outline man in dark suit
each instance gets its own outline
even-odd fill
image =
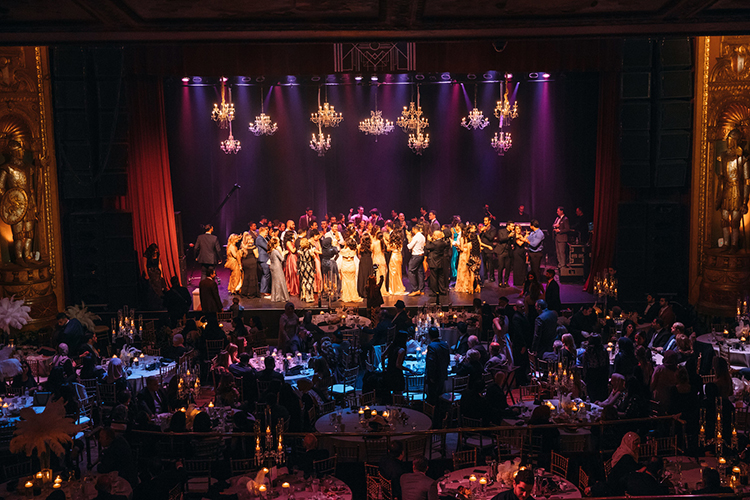
[[[584,304],[571,318],[568,330],[574,338],[577,345],[581,344],[585,338],[582,332],[592,333],[598,324],[598,320],[595,314],[592,314],[593,310],[593,306],[589,304]]]
[[[267,235],[268,237],[268,227],[262,226],[259,230],[259,234],[255,241],[255,244],[258,249],[258,263],[260,267],[261,280],[260,281],[260,291],[263,297],[269,298],[271,289],[269,258],[267,250],[268,246]]]
[[[402,441],[392,441],[389,445],[387,453],[379,462],[379,467],[380,475],[391,482],[392,490],[394,498],[401,498],[400,477],[407,471],[405,462],[403,461],[404,457],[404,449]]]
[[[210,224],[205,225],[205,233],[198,236],[194,247],[194,251],[196,260],[201,266],[201,280],[205,279],[208,274],[208,267],[214,267],[220,263],[221,259],[221,247],[217,237],[213,233],[214,227]]]
[[[446,244],[442,231],[436,229],[429,238],[424,248],[427,258],[427,263],[430,270],[429,283],[430,288],[434,296],[445,295],[447,292],[443,286],[444,280],[443,276],[444,268],[444,257],[446,250]]]
[[[497,234],[497,230],[492,224],[489,216],[485,216],[483,222],[483,226],[479,236],[481,244],[482,243],[489,246],[490,248],[482,246],[483,279],[491,282],[495,282],[495,271],[496,267],[495,254],[495,250]]]
[[[428,468],[428,463],[425,457],[421,456],[413,460],[412,465],[413,472],[403,474],[400,479],[401,493],[402,493],[401,500],[433,500],[437,499],[437,488],[436,481],[426,475]]]
[[[545,275],[547,282],[545,293],[545,299],[549,309],[556,311],[558,314],[562,307],[560,296],[560,289],[559,285],[555,279],[555,269],[551,268],[547,268],[545,271]]]
[[[208,271],[208,276],[200,281],[199,286],[199,294],[201,305],[201,310],[204,312],[222,312],[223,308],[216,281],[216,274],[215,269],[211,267]]]
[[[435,327],[429,328],[430,344],[428,345],[425,364],[425,379],[427,387],[426,401],[431,404],[436,405],[440,395],[444,392],[444,388],[450,361],[450,350],[448,344],[440,338],[439,328]]]
[[[647,304],[643,313],[640,318],[639,323],[643,324],[646,323],[651,323],[659,314],[659,307],[656,300],[656,296],[650,293],[646,295]]]
[[[436,218],[436,213],[434,210],[430,210],[428,214],[429,228],[429,233],[433,233],[441,228],[440,224]]]
[[[149,376],[146,381],[146,385],[139,393],[137,397],[139,407],[151,415],[155,415],[169,412],[168,397],[165,391],[160,387],[158,378],[154,376]]]
[[[535,321],[533,342],[531,351],[541,358],[545,352],[553,352],[553,345],[556,337],[557,323],[558,316],[556,312],[548,309],[545,301],[541,299],[536,302],[536,308],[538,315]]]
[[[100,460],[97,470],[100,474],[106,474],[110,472],[117,471],[119,476],[129,482],[132,487],[137,486],[138,480],[138,475],[135,460],[130,446],[123,436],[116,436],[114,431],[108,427],[101,430],[99,434],[99,441],[103,449],[100,455]]]
[[[414,326],[413,325],[412,321],[405,310],[405,303],[399,299],[395,304],[396,312],[392,320],[392,325],[396,327],[396,331],[407,331]]]
[[[498,282],[498,287],[508,287],[512,268],[511,251],[512,240],[511,235],[515,230],[515,226],[513,222],[508,222],[505,227],[501,227],[497,232],[494,245],[494,253],[497,260]]]
[[[62,343],[67,345],[71,354],[77,353],[81,344],[84,340],[84,328],[78,319],[74,318],[68,318],[66,313],[62,312],[57,314],[57,327],[53,336],[56,345]]]
[[[228,369],[234,376],[243,379],[243,399],[246,401],[252,401],[257,400],[257,385],[256,381],[257,373],[255,369],[250,364],[251,355],[244,351],[239,357],[239,362],[231,364]]]
[[[164,304],[169,314],[172,327],[176,327],[180,319],[184,317],[190,309],[192,302],[192,298],[190,293],[186,287],[181,286],[178,275],[171,278],[171,288],[164,295]]]
[[[457,329],[459,333],[459,337],[453,349],[454,354],[465,355],[469,348],[468,342],[469,336],[468,331],[468,327],[467,323],[463,321],[459,321],[457,325]]]
[[[298,227],[300,233],[307,231],[310,227],[312,222],[316,222],[317,220],[313,214],[313,210],[309,207],[307,207],[304,215],[301,216],[299,220]]]
[[[570,225],[569,220],[565,214],[562,206],[557,207],[557,217],[553,226],[555,246],[556,247],[557,263],[558,268],[567,267],[567,254],[568,234],[570,231]]]
[[[275,358],[268,356],[264,358],[264,370],[258,372],[257,377],[258,381],[269,382],[275,380],[283,382],[284,378],[282,374],[275,371]]]

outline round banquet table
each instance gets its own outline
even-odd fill
[[[219,324],[220,327],[227,335],[234,331],[231,321],[220,321]],[[184,326],[178,326],[172,329],[172,335],[180,334],[184,328]]]
[[[356,436],[327,436],[321,440],[325,446],[334,445],[338,442],[342,443],[346,441],[346,446],[360,445],[360,456],[365,456],[364,444],[364,438],[368,433],[366,429],[363,429],[359,422],[358,410],[345,409],[340,411],[342,418],[342,423],[345,427],[344,432],[361,432],[362,437]],[[432,423],[430,417],[423,413],[407,408],[400,408],[401,411],[407,414],[409,418],[405,426],[399,422],[394,422],[393,432],[421,431],[428,430]],[[315,424],[315,428],[317,432],[326,433],[332,433],[337,431],[335,425],[330,423],[330,413],[319,417]],[[392,436],[390,440],[406,440],[414,437],[408,435]],[[390,408],[383,406],[371,406],[370,409],[380,412],[387,409],[391,412]],[[333,455],[334,449],[329,450]]]
[[[476,487],[479,487],[478,480],[483,476],[488,476],[489,472],[489,466],[477,466],[457,470],[445,475],[438,480],[438,495],[451,495],[459,486],[470,487],[470,482],[469,478],[473,473],[477,478]],[[572,483],[555,474],[548,473],[544,475],[553,479],[560,487],[560,491],[549,496],[549,499],[569,499],[582,497],[580,490]],[[490,499],[499,493],[510,489],[500,482],[495,482],[486,486],[485,494],[485,499]],[[482,498],[481,494],[476,498]]]
[[[298,500],[352,500],[353,496],[350,488],[341,480],[335,477],[321,479],[318,492],[312,492],[312,480],[305,481],[300,475],[294,476],[284,473],[277,477],[277,487],[268,489],[267,498],[277,497],[281,500],[286,500],[287,493],[281,485],[287,481],[290,485],[290,490],[294,488],[294,498]],[[247,489],[247,482],[255,478],[255,474],[246,474],[248,475],[235,476],[228,479],[229,487],[220,493],[223,495],[236,495],[241,500],[252,498]],[[285,467],[280,469],[280,472],[287,471]]]
[[[750,346],[742,344],[740,340],[732,338],[730,339],[724,339],[729,348],[729,363],[733,366],[750,367]],[[716,338],[713,332],[699,336],[696,340],[700,342],[712,345],[714,350],[718,355],[719,351],[719,347],[716,342]],[[717,333],[716,335],[721,335]]]
[[[333,314],[322,313],[317,315],[312,315],[312,322],[320,328],[324,333],[329,334],[333,333],[340,328],[351,329],[367,327],[371,327],[371,319],[361,316],[347,315],[342,324],[340,316]],[[319,324],[325,322],[327,323],[332,320],[336,322],[324,325]],[[300,322],[302,322],[304,318],[300,318]]]
[[[104,474],[97,474],[83,476],[78,480],[68,481],[64,479],[61,484],[61,488],[69,499],[78,498],[96,498],[97,492],[95,486],[97,477]],[[120,477],[116,471],[106,474],[112,477],[112,494],[129,498],[132,496],[132,487],[126,480]],[[12,492],[7,492],[7,483],[0,488],[0,494],[7,500],[17,500],[26,499],[24,484],[27,479],[23,478],[18,483],[20,488]],[[53,490],[51,482],[42,488],[42,492],[40,496],[34,497],[39,499],[47,497]],[[59,474],[53,474],[54,478]]]
[[[587,445],[586,448],[590,450],[592,445],[591,438],[591,430],[584,427],[573,427],[567,428],[563,427],[559,427],[560,441],[572,440],[576,436],[585,436]],[[535,406],[533,401],[523,401],[513,406],[517,408],[523,408],[524,412],[516,419],[509,418],[503,420],[503,425],[521,425],[526,423],[530,417]],[[590,413],[586,415],[584,419],[576,422],[596,421],[599,417],[603,408],[597,405],[592,403]],[[560,400],[554,399],[549,400],[558,409]],[[563,423],[562,421],[558,422],[555,421],[554,413],[552,419],[554,423]]]
[[[717,461],[716,457],[701,457],[697,459],[694,457],[680,456],[665,457],[665,472],[669,477],[671,482],[675,488],[675,494],[690,494],[693,490],[702,488],[702,475],[702,469],[708,467],[713,468],[717,468]],[[750,492],[750,486],[746,486],[738,485],[737,493],[746,493]],[[727,478],[731,477],[731,472],[728,472]]]
[[[458,341],[460,334],[457,327],[447,327],[443,328],[439,328],[440,338],[448,344],[452,351]],[[479,335],[479,329],[474,327],[467,327],[467,335]]]
[[[303,378],[312,378],[314,371],[312,368],[307,368],[307,361],[302,361],[298,363],[298,358],[293,356],[290,366],[292,368],[298,364],[302,366],[302,372],[292,375],[284,374],[284,381],[291,383]],[[265,369],[264,362],[264,357],[254,357],[250,359],[250,365],[257,371],[261,371]],[[277,355],[275,371],[279,373],[284,373],[283,368],[283,357]]]
[[[146,379],[151,376],[159,376],[160,372],[158,365],[155,369],[149,370],[145,367],[156,362],[158,363],[161,358],[160,356],[144,356],[143,358],[139,358],[139,364],[136,368],[135,366],[128,367],[129,373],[126,378],[131,393],[136,394],[145,387]],[[176,369],[176,362],[172,361],[162,369]],[[106,371],[106,363],[102,366]],[[107,358],[108,362],[111,358]]]

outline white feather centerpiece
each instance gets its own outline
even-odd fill
[[[79,431],[79,425],[75,424],[72,418],[66,417],[64,404],[62,399],[49,402],[42,413],[38,414],[30,407],[21,409],[20,414],[21,420],[16,423],[16,429],[10,443],[10,449],[12,453],[24,452],[29,457],[36,451],[41,461],[45,453],[48,461],[50,452],[60,456],[64,455],[66,450],[64,445],[72,443],[72,437]]]
[[[89,311],[86,305],[82,302],[80,306],[76,305],[68,307],[66,311],[67,316],[72,319],[76,319],[83,325],[85,329],[91,332],[95,332],[95,324],[94,322],[101,319],[99,316],[94,313]]]
[[[10,334],[10,328],[21,329],[32,319],[29,315],[31,308],[24,305],[24,299],[15,300],[15,296],[0,298],[0,329]]]

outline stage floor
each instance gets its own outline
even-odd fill
[[[505,296],[512,302],[517,299],[522,289],[517,287],[498,288],[497,283],[487,283],[478,294],[457,293],[452,291],[446,296],[441,296],[440,301],[443,306],[451,304],[455,306],[470,306],[476,296],[485,302],[495,306],[498,302],[499,297]],[[583,283],[560,283],[561,302],[566,307],[595,302],[595,295],[582,291]],[[384,296],[385,306],[393,306],[397,300],[402,299],[408,308],[415,308],[435,303],[436,297],[429,297],[429,288],[424,295],[414,297],[406,296]],[[240,297],[240,304],[247,310],[273,310],[277,309],[283,310],[285,302],[273,302],[268,299],[248,299]],[[219,287],[221,299],[227,308],[233,300],[226,287],[226,283],[228,283],[230,271],[222,267],[216,271],[222,283]],[[296,297],[291,297],[292,301],[298,309],[317,309],[317,303],[303,303]],[[339,301],[331,303],[333,307],[365,307],[365,302],[353,303],[346,303]],[[187,286],[191,292],[197,287],[200,271],[196,270],[192,282]],[[327,303],[323,302],[323,307],[327,307]],[[408,282],[404,284],[408,288]]]

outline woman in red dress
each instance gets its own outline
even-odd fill
[[[286,258],[284,265],[284,274],[289,294],[293,296],[299,296],[300,290],[300,284],[297,266],[297,250],[296,246],[297,234],[295,230],[295,221],[289,220],[286,225],[286,230],[283,235],[283,243],[284,249],[288,252]]]

